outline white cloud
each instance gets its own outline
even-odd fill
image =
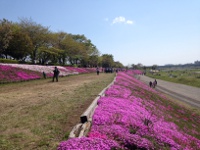
[[[114,24],[117,23],[121,23],[125,22],[126,19],[124,17],[120,16],[118,17],[116,17],[113,21],[112,23]]]
[[[130,20],[127,20],[126,23],[129,24],[134,24],[134,22]]]
[[[126,18],[122,16],[121,16],[114,18],[112,22],[112,24],[120,23],[131,24],[129,25],[134,24],[134,21],[130,20],[126,20]]]

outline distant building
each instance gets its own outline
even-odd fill
[[[152,70],[152,69],[148,72],[154,73],[158,73],[160,71],[158,70]]]
[[[193,63],[196,65],[200,65],[200,60],[199,62],[198,60]]]

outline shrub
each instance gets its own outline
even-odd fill
[[[4,59],[0,58],[0,63],[19,63],[19,61],[15,60],[8,59]]]

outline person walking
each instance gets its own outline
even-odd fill
[[[54,82],[54,78],[56,78],[56,82],[58,82],[58,77],[60,72],[59,71],[57,67],[55,67],[55,69],[53,71],[54,73],[52,82]]]
[[[99,74],[99,68],[98,67],[96,68],[97,74],[98,76]]]
[[[154,88],[157,86],[157,82],[156,79],[155,79],[152,85],[153,85],[153,89]]]
[[[46,74],[43,70],[43,76],[45,80],[46,78]]]
[[[155,78],[155,82],[157,86],[157,80]]]
[[[153,83],[152,83],[150,80],[149,85],[151,89]]]

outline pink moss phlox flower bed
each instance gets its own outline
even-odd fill
[[[195,150],[200,149],[200,140],[185,132],[186,131],[190,133],[192,132],[198,135],[197,127],[200,122],[200,120],[195,121],[197,124],[193,126],[192,130],[186,127],[180,128],[178,125],[171,121],[174,117],[177,121],[177,116],[171,116],[167,111],[174,111],[174,108],[168,104],[164,104],[168,99],[164,96],[152,89],[147,86],[133,77],[134,73],[140,74],[140,72],[129,71],[125,73],[123,72],[118,73],[115,83],[105,92],[106,97],[101,97],[98,101],[98,106],[95,110],[93,117],[91,129],[87,137],[77,138],[73,138],[66,141],[61,142],[57,150],[78,149],[93,149],[136,149],[149,150],[154,149],[187,150]],[[180,106],[178,111],[186,115],[184,107]],[[101,147],[100,143],[106,145],[106,148]],[[181,118],[177,122],[185,122]],[[193,115],[199,120],[199,116]]]
[[[96,138],[81,137],[83,138],[79,138],[69,139],[66,143],[65,141],[60,143],[59,148],[58,146],[58,150],[110,150],[111,147],[119,147],[119,144],[116,142],[112,140],[102,138],[94,137]]]
[[[36,65],[18,64],[12,64],[0,63],[0,81],[1,83],[8,82],[12,82],[29,80],[38,79],[43,78],[43,77],[42,73],[45,72],[47,78],[48,77],[52,77],[53,75],[53,71],[55,66],[46,66]],[[60,71],[59,76],[64,76],[78,74],[87,73],[91,73],[96,71],[95,68],[83,68],[67,67],[57,66],[59,70]]]
[[[68,67],[64,67],[67,69],[71,71],[71,72],[84,73],[89,73],[94,72],[97,70],[94,68],[82,68]]]
[[[41,78],[41,74],[37,72],[25,70],[25,69],[18,68],[6,65],[0,65],[0,82],[12,82],[21,81],[28,80],[37,79]]]

